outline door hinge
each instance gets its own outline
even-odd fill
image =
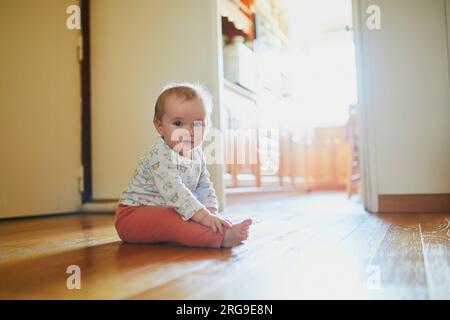
[[[81,62],[83,61],[83,36],[81,35],[78,37],[77,50],[78,61]]]

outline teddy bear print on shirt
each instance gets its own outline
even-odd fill
[[[178,193],[177,192],[174,196],[173,195],[171,199],[170,199],[172,203],[176,203],[179,199]]]
[[[167,192],[171,189],[172,189],[173,186],[171,182],[166,182],[168,183],[164,184],[163,188],[165,192]]]
[[[153,164],[152,165],[152,169],[156,171],[157,170],[159,169],[160,163],[159,161]]]

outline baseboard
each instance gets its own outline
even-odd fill
[[[450,194],[412,194],[410,195],[379,195],[378,199],[379,205],[379,213],[398,213],[402,212],[409,213],[450,213]]]
[[[22,215],[14,216],[10,216],[2,217],[0,218],[0,222],[8,221],[21,220],[41,219],[44,218],[52,218],[66,216],[79,215],[83,213],[84,212],[78,211],[72,211],[68,212],[64,212],[46,213],[38,213]]]

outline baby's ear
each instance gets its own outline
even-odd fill
[[[156,130],[157,130],[160,135],[162,134],[162,125],[161,120],[158,119],[154,119],[153,122],[154,125]]]

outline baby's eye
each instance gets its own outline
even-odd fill
[[[174,125],[178,127],[182,125],[182,122],[178,120],[174,122]]]

